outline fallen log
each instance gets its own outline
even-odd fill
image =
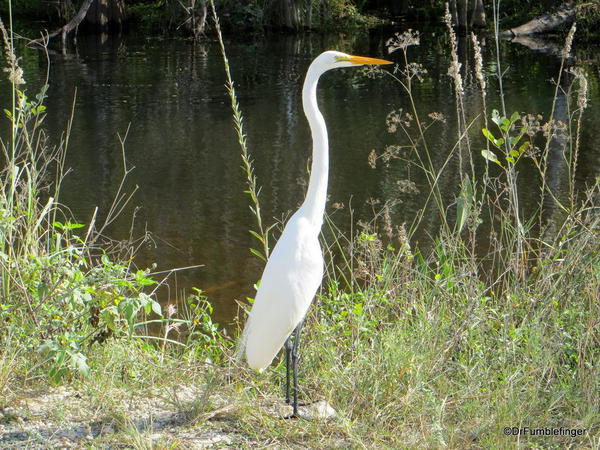
[[[503,31],[501,35],[505,37],[516,36],[524,36],[549,32],[564,25],[570,25],[575,19],[578,8],[585,5],[576,6],[574,3],[568,3],[562,5],[558,10],[552,13],[548,12],[535,18],[528,22],[515,28]]]

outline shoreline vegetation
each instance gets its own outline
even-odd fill
[[[349,31],[380,26],[408,25],[408,29],[444,25],[441,18],[448,2],[454,26],[464,34],[474,30],[494,32],[494,20],[500,21],[505,34],[527,27],[527,21],[536,22],[536,30],[564,37],[574,18],[579,25],[578,39],[598,40],[597,27],[600,20],[600,4],[597,0],[566,2],[543,0],[529,1],[526,11],[518,0],[504,0],[497,17],[493,18],[497,3],[478,0],[432,0],[425,2],[418,0],[271,0],[265,1],[249,0],[240,2],[227,0],[219,0],[216,5],[225,32],[261,33],[267,30],[294,33],[313,31]],[[49,4],[35,0],[16,0],[11,9],[20,29],[46,30],[49,34],[74,33],[121,32],[131,30],[149,36],[192,36],[199,39],[212,35],[208,0],[189,0],[167,1],[142,0],[57,0]],[[0,7],[0,15],[8,15],[8,7],[6,1]]]
[[[365,76],[389,77],[409,100],[410,110],[389,113],[387,125],[400,144],[368,157],[372,167],[398,157],[428,180],[430,195],[413,224],[392,224],[388,203],[382,205],[372,222],[356,224],[356,234],[344,235],[328,217],[323,235],[327,268],[323,285],[307,317],[300,375],[303,401],[326,400],[337,412],[328,420],[281,420],[284,367],[280,361],[260,375],[233,360],[235,340],[211,319],[212,307],[200,289],[162,308],[154,295],[164,276],[135,266],[133,259],[140,241],[114,242],[105,235],[106,227],[132,198],[123,181],[115,189],[114,204],[105,214],[94,214],[86,224],[75,223],[60,199],[71,120],[59,145],[51,148],[44,130],[45,87],[38,93],[26,92],[24,74],[14,47],[12,19],[1,27],[5,72],[11,83],[11,102],[2,113],[10,125],[1,139],[0,216],[0,447],[154,448],[259,447],[290,448],[597,448],[600,444],[600,307],[597,296],[600,283],[600,179],[591,180],[584,190],[575,189],[582,122],[588,103],[587,75],[582,67],[564,65],[577,30],[574,24],[565,40],[556,85],[566,87],[568,122],[556,120],[553,107],[547,118],[516,112],[504,100],[501,77],[486,73],[476,34],[469,35],[474,50],[472,67],[461,67],[451,11],[443,13],[452,59],[449,70],[455,88],[455,116],[419,115],[413,88],[427,68],[411,60],[411,51],[421,38],[416,30],[395,34],[387,43],[389,52],[401,52],[402,62],[393,71],[371,70]],[[229,92],[251,207],[255,216],[256,257],[267,257],[272,228],[261,215],[260,181],[254,175],[251,141],[247,143],[233,82],[229,77]],[[434,167],[427,142],[431,127],[444,120],[456,120],[460,127],[455,142],[448,142],[447,161],[457,160],[461,175],[452,203],[445,202],[438,181],[442,168]],[[525,217],[519,205],[518,170],[524,163],[536,168],[540,186],[537,210]],[[426,214],[437,214],[442,224],[428,252],[414,245],[412,235]],[[558,196],[547,181],[549,151],[561,151],[566,166],[564,195]],[[464,98],[466,69],[481,97],[480,110],[467,110]],[[504,429],[557,429],[559,433],[507,435]],[[119,136],[123,149],[123,179],[128,175],[127,135]],[[499,95],[499,110],[488,110],[491,95]],[[487,162],[483,174],[474,169],[476,157]],[[226,49],[216,26],[227,71]],[[209,14],[217,23],[214,5],[208,2]],[[503,75],[501,56],[494,61]]]

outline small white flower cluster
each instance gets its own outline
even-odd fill
[[[400,49],[405,49],[409,46],[414,45],[420,45],[420,36],[418,31],[409,29],[402,33],[395,33],[394,36],[387,40],[386,45],[388,49],[388,53],[392,53]]]

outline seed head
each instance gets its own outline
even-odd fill
[[[386,42],[386,45],[388,49],[388,53],[392,53],[400,49],[405,50],[408,46],[420,44],[420,38],[419,31],[409,29],[402,33],[397,33]]]

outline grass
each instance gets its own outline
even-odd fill
[[[501,101],[501,111],[487,111],[490,77],[477,62],[474,81],[480,88],[482,111],[465,110],[463,79],[456,54],[452,73],[456,95],[456,118],[459,131],[447,157],[459,159],[462,170],[453,203],[447,205],[437,183],[447,164],[434,168],[427,143],[429,129],[440,117],[422,118],[413,106],[411,127],[406,116],[388,118],[400,144],[414,153],[407,161],[428,179],[431,195],[414,222],[404,227],[391,223],[388,205],[354,235],[345,236],[328,217],[324,245],[328,268],[323,287],[308,316],[302,342],[300,373],[301,400],[327,400],[338,413],[329,421],[280,419],[285,369],[280,361],[260,375],[235,362],[232,343],[212,322],[210,306],[199,290],[173,310],[161,311],[153,295],[156,283],[148,270],[138,270],[131,261],[136,247],[129,243],[121,252],[107,244],[93,218],[87,226],[73,223],[58,200],[67,140],[54,149],[45,146],[43,94],[31,101],[23,90],[9,29],[5,41],[15,100],[9,113],[11,137],[1,140],[5,159],[1,180],[0,274],[3,278],[0,305],[0,426],[14,426],[24,414],[30,423],[40,416],[73,430],[89,427],[76,441],[91,448],[125,445],[134,448],[189,448],[194,439],[242,448],[597,448],[600,444],[599,304],[600,266],[598,179],[584,190],[575,187],[581,120],[586,108],[586,76],[583,70],[571,75],[568,91],[569,123],[560,124],[551,115],[536,124]],[[536,166],[541,181],[546,179],[551,136],[565,130],[571,138],[561,150],[568,170],[566,196],[560,198],[542,181],[538,209],[526,218],[519,206],[518,169],[523,163]],[[268,256],[267,228],[260,216],[260,191],[243,134],[242,117],[229,76],[229,90],[242,152],[243,169],[257,220],[258,258]],[[411,33],[392,38],[389,49],[402,51],[404,63],[389,75],[416,105],[414,85],[425,72],[410,62],[410,49],[419,39]],[[443,219],[438,235],[432,237],[431,250],[413,247],[411,237],[426,212],[432,210]],[[586,430],[581,436],[505,436],[504,427]],[[28,431],[29,444],[43,444],[48,438],[41,426]],[[474,158],[481,158],[488,164],[483,174],[475,170]],[[118,190],[115,213],[130,196]],[[148,336],[150,322],[161,327],[159,332]],[[369,159],[375,166],[385,156],[375,154]],[[548,220],[548,204],[560,212]],[[40,392],[54,400],[35,400]],[[123,173],[130,170],[123,158]],[[186,328],[177,342],[174,335]],[[42,408],[37,416],[27,411]]]

